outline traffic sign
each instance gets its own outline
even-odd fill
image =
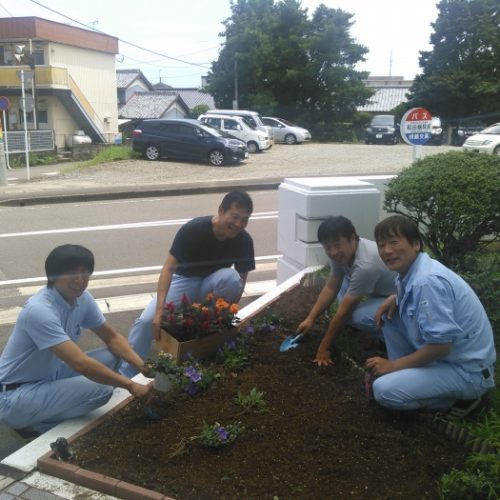
[[[432,117],[430,112],[424,108],[413,108],[408,111],[405,114],[402,118],[400,125],[400,130],[402,138],[408,145],[421,145],[426,143],[431,138],[432,122]]]
[[[7,97],[1,96],[0,97],[0,111],[3,111],[8,109],[9,105],[9,101]]]

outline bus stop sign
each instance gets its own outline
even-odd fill
[[[424,108],[412,108],[404,114],[401,121],[400,128],[402,138],[408,145],[421,145],[426,143],[431,138],[432,122],[432,117],[430,112]]]

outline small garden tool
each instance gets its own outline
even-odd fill
[[[303,339],[304,335],[303,333],[299,333],[301,334],[294,335],[290,335],[281,343],[280,348],[280,352],[285,352],[293,348],[296,348],[299,344],[299,342]]]

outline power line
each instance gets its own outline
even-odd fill
[[[118,37],[115,37],[121,42],[143,51],[159,56],[163,58],[170,59],[181,63],[203,68],[205,70],[210,69],[200,64],[186,61],[155,51],[151,50],[128,41],[122,39]],[[81,22],[66,15],[56,10],[46,6],[36,0],[30,0],[31,2],[36,4],[41,7],[52,12],[69,20],[85,27],[89,29],[89,25]],[[92,31],[98,32],[105,35],[112,36],[100,30],[92,29]]]

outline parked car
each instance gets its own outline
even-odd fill
[[[247,146],[249,153],[256,153],[271,147],[271,142],[267,133],[251,125],[241,117],[237,116],[219,115],[213,115],[203,114],[198,117],[199,122],[210,125],[219,129],[245,142]]]
[[[480,132],[488,126],[480,120],[476,119],[459,120],[457,128],[453,131],[452,141],[453,145],[462,146],[467,139],[469,137]]]
[[[265,125],[273,128],[274,138],[275,142],[283,142],[287,144],[293,144],[300,143],[311,140],[311,133],[306,129],[284,119],[273,117],[263,117],[262,120]]]
[[[162,158],[176,158],[208,161],[212,166],[219,166],[232,162],[236,162],[248,157],[248,151],[245,143],[214,128],[206,126],[193,119],[148,119],[141,122],[133,132],[132,146],[133,150],[141,153],[145,159],[153,161]]]
[[[494,154],[500,156],[500,123],[496,123],[486,128],[479,133],[471,136],[466,140],[462,147],[463,151],[468,151],[481,152],[489,154]]]
[[[239,116],[243,118],[249,125],[261,130],[267,134],[271,142],[271,148],[274,143],[273,128],[265,125],[262,121],[262,118],[258,112],[250,110],[228,109],[215,109],[213,110],[209,110],[204,114],[211,115],[218,115],[235,116]]]
[[[437,116],[432,116],[431,133],[431,138],[427,142],[427,144],[432,144],[439,145],[443,144],[443,132],[441,119]]]
[[[397,123],[395,115],[374,115],[369,125],[366,129],[365,143],[368,144],[374,143],[397,144],[399,140],[399,124]]]

